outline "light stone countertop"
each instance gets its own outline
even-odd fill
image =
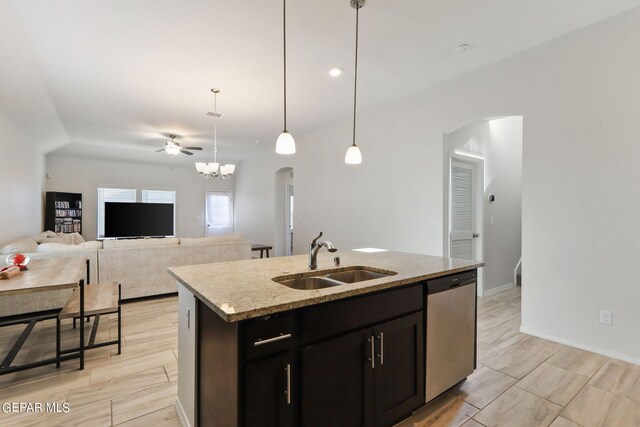
[[[168,272],[223,319],[229,323],[321,303],[383,290],[419,281],[482,267],[484,263],[472,261],[389,251],[385,252],[369,253],[350,251],[339,251],[335,253],[319,252],[318,257],[318,269],[312,273],[308,269],[308,255],[289,256],[176,267],[169,267]],[[354,283],[314,290],[297,290],[275,282],[272,278],[292,275],[298,277],[321,274],[323,270],[338,270],[333,264],[333,259],[336,255],[341,258],[340,271],[355,266],[361,266],[397,272],[397,275]]]

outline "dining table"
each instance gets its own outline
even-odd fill
[[[85,284],[89,283],[90,272],[89,261],[82,257],[67,257],[69,258],[39,259],[32,260],[27,264],[27,269],[8,279],[0,281],[0,296],[34,294],[46,291],[70,289],[80,292],[80,313],[79,346],[77,352],[25,363],[18,365],[12,363],[38,322],[57,318],[60,310],[56,308],[45,311],[8,316],[0,319],[0,328],[25,324],[24,328],[0,363],[0,375],[52,364],[59,366],[61,361],[76,358],[80,358],[80,369],[84,369],[84,298]]]

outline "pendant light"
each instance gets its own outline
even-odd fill
[[[286,0],[283,0],[283,35],[284,69],[284,110],[284,128],[277,140],[276,145],[276,153],[288,155],[296,152],[295,142],[292,136],[287,129],[287,94],[286,90],[287,84],[287,77],[286,38]]]
[[[214,113],[207,113],[214,118],[214,163],[207,163],[199,162],[195,164],[196,169],[200,176],[207,179],[220,177],[223,181],[231,178],[235,170],[235,164],[230,164],[220,165],[217,161],[217,120],[223,116],[217,112],[217,95],[221,92],[216,88],[211,89],[211,91],[214,95]]]
[[[350,0],[351,6],[356,9],[356,26],[355,49],[354,85],[353,119],[353,134],[352,145],[349,147],[345,156],[345,164],[362,164],[362,156],[359,148],[356,144],[356,122],[357,100],[357,83],[358,61],[358,42],[359,20],[359,9],[365,6],[365,0]]]

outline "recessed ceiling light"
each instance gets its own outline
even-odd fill
[[[329,71],[330,76],[335,77],[337,77],[341,75],[342,73],[342,69],[340,68],[334,67],[336,68],[331,68]]]
[[[464,52],[469,49],[470,45],[466,43],[461,43],[456,46],[455,49],[458,53],[460,53]]]

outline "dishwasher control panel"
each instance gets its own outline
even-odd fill
[[[475,283],[477,279],[477,270],[463,272],[430,280],[427,283],[427,289],[429,294],[437,293],[468,284]]]

